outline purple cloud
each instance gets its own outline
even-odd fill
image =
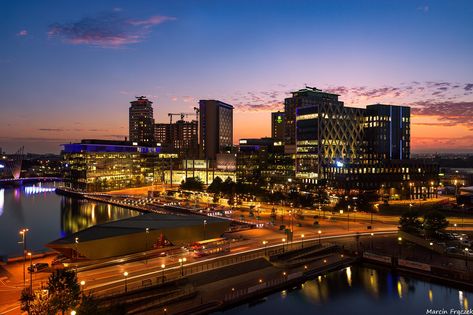
[[[467,127],[471,130],[473,130],[473,101],[467,101],[461,102],[449,101],[431,102],[426,101],[413,104],[412,112],[414,115],[425,116],[438,116],[439,124],[448,126],[463,125]]]
[[[26,30],[22,30],[20,31],[15,35],[22,37],[23,37],[28,35],[28,31]]]
[[[113,48],[120,47],[141,42],[149,35],[151,27],[168,21],[175,20],[175,17],[159,16],[153,16],[147,19],[128,19],[121,16],[117,11],[113,13],[103,13],[95,17],[86,17],[76,22],[63,24],[57,23],[50,25],[48,35],[51,38],[60,38],[68,43],[76,45],[87,45],[108,48]]]

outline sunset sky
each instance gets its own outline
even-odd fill
[[[412,152],[473,152],[473,1],[369,1],[227,0],[95,1],[14,1],[0,0],[0,147],[10,154],[23,145],[28,152],[59,152],[60,144],[87,138],[122,139],[128,135],[128,103],[139,95],[148,96],[154,103],[156,122],[167,122],[167,112],[190,112],[200,99],[218,99],[234,105],[234,142],[243,137],[270,136],[270,112],[282,108],[282,102],[289,92],[307,85],[337,93],[347,106],[363,107],[373,103],[412,105]]]

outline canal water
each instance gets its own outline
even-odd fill
[[[401,276],[389,270],[379,270],[361,266],[353,266],[342,270],[329,273],[306,282],[298,289],[281,291],[268,296],[264,299],[256,303],[244,305],[222,312],[226,315],[243,314],[247,315],[276,314],[317,314],[321,315],[344,314],[376,315],[427,314],[427,310],[446,310],[446,314],[452,314],[449,309],[460,310],[467,310],[473,307],[473,293],[426,282],[409,277]]]
[[[21,240],[20,229],[28,228],[27,239],[27,249],[36,253],[47,250],[44,245],[54,240],[94,225],[128,217],[138,215],[139,212],[116,206],[79,199],[57,195],[54,191],[54,183],[38,184],[34,186],[26,186],[15,188],[0,188],[0,256],[14,257],[22,255],[22,244],[17,243]]]

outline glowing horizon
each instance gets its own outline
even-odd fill
[[[473,14],[473,3],[469,1],[429,1],[428,5],[408,2],[374,1],[362,0],[355,3],[340,1],[254,1],[247,0],[166,2],[115,2],[106,0],[99,3],[61,3],[47,0],[39,4],[33,1],[5,3],[1,22],[0,35],[4,49],[0,54],[1,83],[0,148],[12,153],[24,145],[27,152],[59,152],[61,144],[86,138],[121,139],[128,135],[128,106],[134,96],[145,95],[153,102],[156,122],[167,122],[167,112],[190,112],[200,99],[218,99],[235,106],[234,119],[234,144],[241,138],[256,138],[270,135],[270,112],[281,108],[289,92],[310,85],[339,95],[346,106],[364,107],[374,103],[412,106],[411,143],[412,152],[473,152],[473,64],[471,57],[473,32],[470,19]]]

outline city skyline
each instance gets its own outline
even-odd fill
[[[6,48],[0,55],[1,85],[0,147],[11,153],[23,144],[28,152],[60,152],[59,144],[86,138],[124,139],[128,134],[128,104],[135,96],[146,95],[153,103],[156,122],[167,122],[167,112],[189,112],[202,99],[219,99],[234,106],[234,144],[240,139],[271,136],[271,111],[283,110],[283,103],[290,91],[302,88],[305,84],[338,94],[346,106],[363,107],[376,103],[412,106],[412,152],[473,152],[473,93],[472,64],[469,56],[473,47],[469,17],[473,11],[471,2],[424,1],[391,3],[362,1],[357,3],[298,1],[296,6],[283,1],[255,4],[248,1],[204,2],[190,2],[184,3],[147,3],[105,2],[83,5],[67,3],[49,5],[4,3],[0,33]]]

